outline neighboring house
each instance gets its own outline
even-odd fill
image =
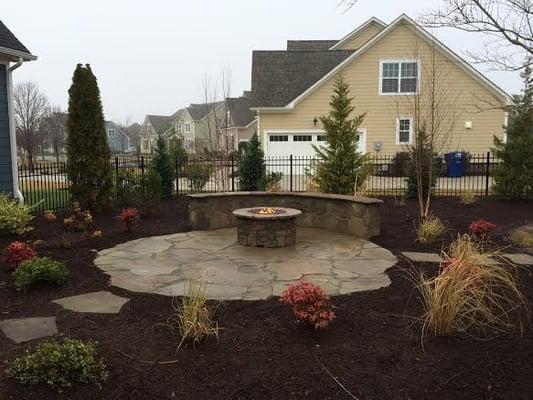
[[[170,121],[173,116],[151,115],[147,115],[144,120],[139,134],[139,147],[140,152],[144,154],[148,154],[152,152],[155,146],[156,138],[157,140],[158,135],[162,135],[168,131],[171,126]]]
[[[0,20],[0,192],[14,196],[23,202],[23,197],[18,187],[17,148],[15,130],[13,99],[13,93],[12,72],[26,61],[36,60],[38,58],[31,54],[29,50],[19,41],[7,27]]]
[[[250,140],[257,130],[257,121],[255,118],[255,113],[250,108],[251,100],[247,91],[240,98],[226,98],[221,111],[225,113],[225,117],[219,129],[219,146],[221,150],[231,151],[238,149],[238,143]]]
[[[367,113],[359,129],[359,150],[363,152],[378,152],[390,154],[404,150],[406,145],[413,143],[416,123],[412,105],[418,98],[427,101],[431,79],[427,77],[428,70],[439,71],[439,82],[447,82],[435,90],[447,89],[454,96],[445,110],[441,109],[441,118],[451,125],[446,146],[440,150],[464,150],[472,152],[484,152],[490,150],[494,135],[502,137],[506,116],[503,107],[510,99],[506,93],[404,14],[388,25],[373,17],[341,40],[289,41],[285,51],[254,51],[252,71],[252,109],[257,112],[259,136],[267,156],[314,155],[313,145],[320,145],[325,139],[318,119],[329,112],[333,81],[341,74],[349,84],[356,114]],[[430,69],[429,64],[439,67]]]
[[[106,121],[106,130],[107,138],[110,150],[113,153],[122,153],[135,151],[134,150],[129,137],[122,129],[122,128],[112,121]]]

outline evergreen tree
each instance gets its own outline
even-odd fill
[[[183,145],[181,139],[174,139],[170,141],[168,151],[172,167],[172,171],[175,176],[185,169],[188,159],[188,154]],[[175,170],[179,168],[179,171]]]
[[[350,92],[348,83],[342,77],[338,77],[335,81],[330,104],[331,109],[328,115],[322,116],[320,120],[325,130],[327,146],[313,146],[318,158],[316,166],[315,180],[321,192],[341,194],[353,194],[356,181],[358,185],[363,184],[367,174],[365,166],[367,158],[357,151],[358,141],[357,129],[363,121],[365,114],[359,115],[354,118],[350,117],[355,108],[352,104],[353,99],[348,96]]]
[[[264,154],[257,136],[257,134],[254,134],[243,152],[239,165],[240,185],[241,190],[246,191],[255,191],[264,190],[265,179],[266,171],[264,159]]]
[[[494,137],[495,147],[492,152],[503,162],[494,170],[494,178],[495,184],[494,189],[497,194],[505,198],[529,198],[533,196],[533,78],[531,68],[528,63],[521,76],[524,82],[524,87],[522,94],[514,97],[513,104],[510,108],[508,125],[506,129],[507,139],[505,144],[501,139]]]
[[[89,65],[84,66],[78,64],[74,73],[71,86],[69,90],[69,100],[67,124],[67,173],[71,183],[71,189],[72,199],[78,201],[84,206],[98,209],[110,206],[112,201],[113,179],[110,161],[110,151],[105,130],[105,125],[100,94],[96,79]]]
[[[162,193],[163,197],[170,197],[172,194],[172,167],[167,149],[166,143],[163,137],[159,136],[156,142],[155,150],[150,165],[150,169],[157,174],[161,178],[162,188]]]
[[[418,187],[419,179],[422,186],[420,196],[426,199],[430,190],[433,191],[436,186],[441,164],[439,156],[433,153],[428,138],[425,127],[421,127],[415,137],[415,144],[409,148],[409,160],[405,172],[407,178],[406,197],[411,198],[417,198],[419,194]],[[429,165],[433,161],[433,167],[431,171],[431,177]],[[420,174],[417,174],[417,169],[419,169]]]

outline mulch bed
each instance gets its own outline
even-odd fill
[[[393,285],[379,290],[335,297],[337,318],[329,330],[318,332],[295,324],[287,307],[279,304],[277,299],[255,302],[236,301],[220,303],[215,317],[221,327],[219,342],[202,344],[195,349],[185,347],[175,354],[176,341],[167,330],[159,326],[171,312],[171,299],[161,296],[137,294],[107,286],[107,276],[93,265],[94,249],[104,249],[135,238],[179,232],[187,229],[187,204],[182,198],[164,202],[146,217],[136,232],[125,235],[117,226],[114,217],[118,212],[98,214],[94,219],[104,235],[100,241],[84,244],[74,250],[64,250],[54,243],[49,225],[37,218],[36,229],[26,238],[46,240],[39,253],[67,262],[71,272],[70,280],[64,287],[39,289],[23,294],[17,292],[4,268],[0,269],[0,319],[28,316],[57,316],[58,330],[67,337],[96,340],[110,371],[110,377],[103,388],[83,387],[58,394],[45,387],[20,386],[0,373],[0,399],[305,399],[352,399],[329,374],[333,374],[357,399],[533,399],[533,334],[530,328],[523,338],[507,335],[488,341],[477,341],[462,335],[447,339],[427,338],[421,347],[420,326],[413,318],[420,310],[405,271],[410,265],[403,261],[388,271]],[[445,239],[446,243],[459,232],[464,232],[472,220],[483,218],[497,224],[496,241],[502,245],[509,245],[506,236],[511,229],[533,220],[533,203],[484,200],[471,207],[458,204],[457,199],[441,199],[434,201],[435,214],[445,220],[450,228]],[[412,235],[416,205],[409,201],[406,207],[393,207],[388,201],[382,208],[382,234],[373,240],[397,254],[401,251],[431,251],[441,249],[442,243],[426,246],[416,243]],[[94,315],[69,312],[50,302],[56,298],[98,290],[108,290],[131,299],[118,315]],[[36,343],[16,345],[0,334],[0,360],[11,359]],[[520,274],[527,298],[533,305],[533,273],[524,268]],[[177,360],[169,365],[152,365],[143,361],[162,361]],[[0,238],[0,250],[14,238]]]

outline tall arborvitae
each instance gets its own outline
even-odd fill
[[[71,86],[69,90],[69,100],[67,126],[67,171],[71,184],[72,199],[80,202],[83,206],[98,209],[110,206],[112,202],[113,176],[110,161],[110,151],[105,130],[105,124],[99,90],[96,78],[93,74],[89,65],[84,66],[78,64],[74,73]]]
[[[533,198],[533,80],[532,71],[528,64],[521,75],[524,82],[524,88],[521,95],[515,96],[513,104],[510,108],[508,126],[506,130],[506,143],[500,139],[494,138],[495,146],[493,150],[495,155],[502,161],[494,172],[495,185],[494,190],[497,194],[505,198]]]
[[[169,155],[167,149],[166,143],[163,137],[159,136],[156,142],[156,146],[150,166],[151,170],[157,174],[161,178],[162,188],[162,193],[163,197],[170,197],[172,194],[172,175],[173,173]]]
[[[352,104],[353,99],[349,95],[349,85],[342,77],[338,77],[335,81],[333,89],[334,93],[331,98],[329,114],[319,118],[325,131],[326,141],[326,146],[313,146],[318,157],[316,164],[315,180],[321,192],[341,194],[353,194],[355,186],[363,184],[367,175],[365,171],[366,157],[358,152],[358,134],[357,130],[366,114],[359,115],[352,118],[351,115],[355,108]]]
[[[243,152],[239,165],[240,189],[244,191],[253,191],[264,190],[265,179],[266,171],[264,158],[264,154],[257,136],[257,134],[254,134]]]

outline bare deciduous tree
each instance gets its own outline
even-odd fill
[[[474,61],[488,63],[498,68],[509,70],[519,70],[530,64],[533,53],[533,4],[531,0],[443,0],[443,6],[422,16],[420,19],[423,25],[436,28],[449,27],[469,32],[483,33],[486,37],[483,50],[479,52],[469,53]]]
[[[58,107],[48,107],[43,115],[40,128],[43,133],[43,139],[51,148],[56,158],[56,161],[59,162],[61,153],[65,146],[66,140],[66,128],[67,114]]]
[[[18,145],[25,151],[28,157],[28,163],[31,171],[34,167],[34,159],[38,149],[43,143],[43,136],[39,126],[47,108],[48,103],[47,99],[35,82],[23,82],[16,85],[14,92],[14,111],[16,124],[17,138]]]

